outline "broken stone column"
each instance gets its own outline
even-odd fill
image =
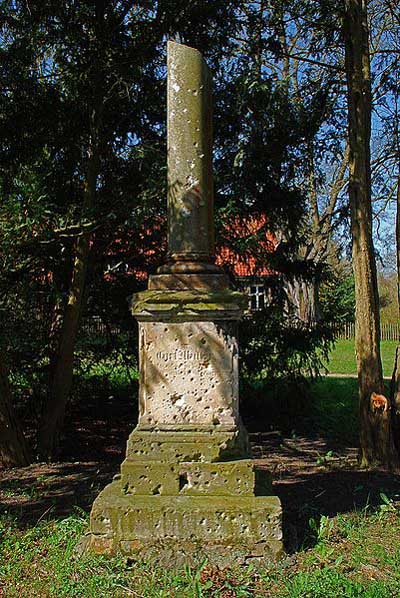
[[[219,289],[228,288],[227,276],[214,264],[213,184],[212,175],[212,106],[211,77],[207,65],[198,51],[180,44],[168,42],[167,116],[168,132],[168,254],[167,263],[159,269],[159,275],[150,279],[148,289],[183,289],[188,288]]]
[[[168,210],[168,261],[149,281],[149,289],[134,296],[131,311],[139,323],[140,379],[138,424],[129,437],[125,459],[121,466],[121,474],[99,494],[93,505],[90,522],[90,548],[99,553],[122,553],[143,558],[155,558],[170,564],[194,562],[207,556],[216,563],[223,564],[257,558],[268,560],[276,558],[282,552],[281,509],[279,498],[272,496],[270,475],[257,469],[251,459],[247,435],[239,416],[237,326],[246,302],[242,295],[229,289],[226,276],[214,265],[214,247],[211,154],[211,77],[200,52],[186,46],[168,42],[168,159],[169,181]]]
[[[190,262],[194,262],[196,271],[205,264],[213,263],[214,251],[214,225],[212,216],[213,198],[212,165],[212,109],[211,78],[207,67],[200,53],[192,49],[170,41],[168,48],[168,186],[168,245],[170,260],[175,263],[167,266],[175,271],[182,261],[181,268],[187,272]]]

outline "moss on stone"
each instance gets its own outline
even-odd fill
[[[228,462],[219,462],[215,463],[199,462],[169,463],[149,461],[134,461],[126,459],[121,466],[121,482],[126,494],[145,495],[163,495],[200,496],[204,495],[215,496],[253,496],[256,492],[256,481],[259,476],[252,460],[246,459]],[[268,492],[263,491],[262,495],[271,494],[272,488],[270,474],[263,476],[263,481],[269,481]]]
[[[144,554],[161,562],[167,549],[173,562],[181,555],[186,562],[199,551],[216,562],[223,560],[231,562],[241,556],[244,560],[259,557],[265,560],[273,560],[282,555],[281,506],[278,497],[220,496],[134,496],[125,494],[120,481],[115,481],[103,490],[95,501],[91,514],[91,532],[89,548],[98,553],[123,553],[131,555]]]
[[[175,430],[165,431],[155,430],[143,430],[136,428],[130,435],[127,446],[127,458],[131,460],[146,461],[159,461],[169,463],[206,461],[212,463],[222,461],[227,461],[246,458],[250,456],[250,448],[247,433],[242,425],[233,431],[218,430],[217,428],[202,431],[196,429],[184,431],[179,431],[179,424]]]
[[[240,292],[228,290],[214,292],[206,291],[184,290],[180,291],[158,290],[148,290],[134,295],[131,304],[132,314],[137,317],[146,312],[167,314],[173,319],[174,315],[178,317],[187,314],[192,316],[210,313],[226,312],[228,318],[234,312],[239,318],[247,304],[247,300]]]

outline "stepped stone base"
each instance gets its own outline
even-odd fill
[[[244,563],[252,559],[268,562],[279,557],[282,552],[281,508],[279,499],[272,495],[271,474],[256,467],[250,457],[246,431],[240,424],[235,430],[189,426],[172,431],[137,427],[129,438],[126,458],[121,467],[121,474],[99,494],[92,507],[90,522],[90,535],[86,538],[87,548],[101,554],[122,554],[172,565],[200,563],[206,557],[214,563],[224,566],[234,561]]]
[[[266,562],[277,559],[282,553],[281,508],[279,499],[274,496],[168,496],[156,495],[151,496],[127,494],[121,480],[115,480],[103,490],[94,502],[91,514],[91,533],[88,540],[90,550],[103,554],[121,553],[140,558],[153,559],[171,566],[183,563],[196,563],[207,557],[214,563],[224,566],[234,561],[245,563],[255,559]]]

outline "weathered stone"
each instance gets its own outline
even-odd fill
[[[195,556],[224,558],[228,562],[233,556],[248,560],[258,557],[267,560],[275,559],[282,554],[281,509],[278,497],[222,496],[133,496],[124,494],[121,482],[117,481],[107,486],[95,501],[91,515],[91,548],[102,553],[123,553],[161,560],[166,551],[172,559],[169,564],[177,562],[177,555],[181,550],[183,559],[189,561]]]
[[[202,290],[187,289],[182,291],[172,290],[150,290],[135,294],[132,301],[132,313],[138,321],[165,321],[178,322],[187,321],[192,322],[198,320],[202,321],[233,320],[238,321],[242,316],[244,307],[247,303],[242,294],[231,290],[209,292]]]
[[[170,42],[169,49],[168,115],[169,137],[168,161],[169,177],[168,211],[169,215],[169,262],[150,278],[149,290],[134,295],[131,312],[139,322],[140,380],[138,425],[129,437],[125,460],[121,466],[121,475],[101,492],[92,508],[88,544],[91,550],[103,554],[122,553],[163,562],[169,566],[206,558],[223,565],[257,559],[267,561],[278,557],[282,553],[281,509],[278,497],[265,495],[272,492],[271,475],[255,466],[251,460],[248,438],[239,416],[237,325],[247,301],[242,295],[227,288],[227,276],[212,263],[214,250],[212,206],[210,77],[201,55],[195,50]]]
[[[254,542],[267,541],[270,536],[276,540],[281,540],[281,509],[278,497],[254,497],[241,496],[237,497],[217,496],[198,497],[192,496],[136,496],[134,501],[124,493],[119,480],[108,485],[94,504],[91,519],[91,529],[94,534],[112,538],[118,528],[120,539],[129,540],[154,538],[196,539],[223,543],[224,545],[234,544],[243,539],[242,533]]]
[[[168,110],[168,237],[169,258],[174,262],[189,261],[205,263],[214,261],[214,224],[212,215],[213,195],[212,168],[212,110],[211,77],[207,66],[200,52],[192,48],[170,41],[168,45],[168,80],[167,84]],[[167,271],[173,271],[170,266]]]
[[[172,462],[209,462],[226,461],[249,457],[250,451],[247,434],[243,426],[240,424],[231,429],[220,426],[174,425],[176,424],[146,428],[139,426],[129,436],[127,447],[127,458],[131,460]]]
[[[238,461],[209,463],[205,462],[193,462],[171,463],[144,461],[131,461],[126,459],[121,466],[121,484],[126,494],[149,495],[166,495],[199,496],[204,495],[227,496],[253,496],[257,494],[256,485],[256,470],[252,461],[243,459]],[[268,484],[271,491],[271,484],[270,475],[266,474],[263,489]]]
[[[229,280],[225,274],[221,273],[209,273],[203,272],[195,273],[191,273],[186,270],[183,272],[170,273],[153,275],[149,277],[149,282],[148,286],[149,290],[187,290],[188,288],[200,290],[215,291],[219,291],[228,288]]]
[[[238,352],[236,330],[236,323],[228,322],[153,322],[140,322],[140,368],[139,423],[144,425],[171,424],[192,424],[210,426],[234,426],[238,421]]]

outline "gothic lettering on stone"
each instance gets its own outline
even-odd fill
[[[156,354],[156,358],[161,361],[167,362],[176,361],[197,361],[206,362],[210,360],[209,354],[205,351],[196,351],[195,349],[191,349],[188,345],[188,348],[176,349],[173,351],[158,351]]]

